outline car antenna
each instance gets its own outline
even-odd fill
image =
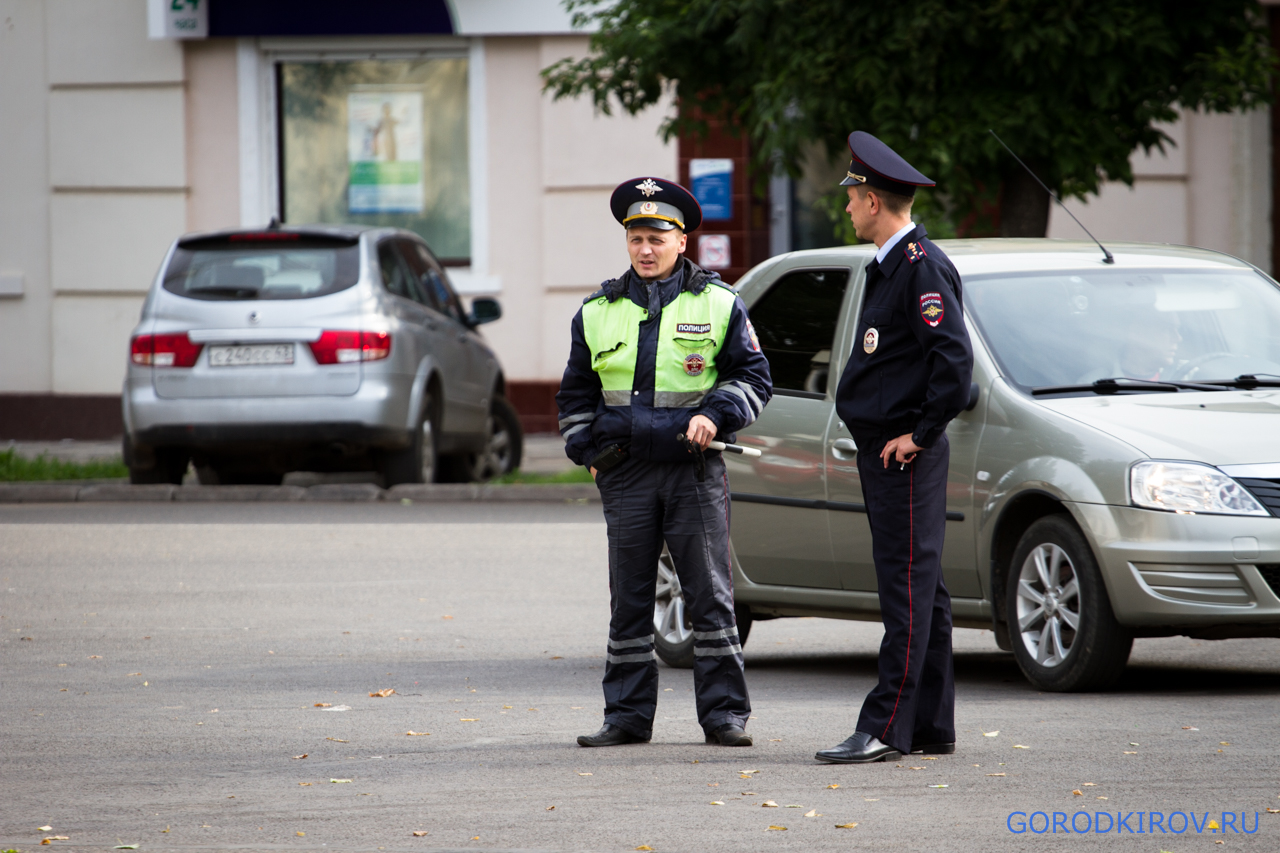
[[[1059,204],[1062,208],[1098,246],[1104,255],[1104,263],[1114,264],[1115,260],[1113,256],[1099,240],[1074,216],[1057,195],[1053,193],[995,132],[992,128],[989,132],[1048,194],[1053,200]]]

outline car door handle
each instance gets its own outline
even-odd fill
[[[857,446],[853,439],[849,438],[839,438],[834,441],[832,446],[834,454],[839,458],[847,458],[857,454]],[[846,456],[841,454],[848,454]]]

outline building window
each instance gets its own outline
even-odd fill
[[[279,66],[282,219],[292,223],[345,223],[400,227],[420,234],[440,259],[452,264],[467,264],[471,253],[468,136],[467,60],[463,58],[326,62],[282,62]]]

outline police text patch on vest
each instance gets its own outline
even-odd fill
[[[677,325],[676,329],[677,333],[692,334],[706,334],[711,332],[712,328],[712,324],[694,324],[682,323]]]
[[[683,364],[686,374],[690,376],[698,376],[703,373],[705,366],[705,359],[701,354],[693,353],[686,356]]]
[[[920,296],[920,312],[923,320],[931,327],[937,327],[944,317],[944,309],[942,297],[939,292],[929,292]]]

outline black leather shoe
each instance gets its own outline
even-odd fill
[[[576,741],[581,747],[600,747],[649,742],[650,737],[640,737],[618,727],[606,723],[599,731],[592,735],[579,736]]]
[[[869,763],[887,760],[895,760],[903,756],[900,752],[867,733],[856,732],[835,748],[820,751],[815,754],[816,759],[823,762],[849,764]]]
[[[936,754],[949,755],[955,753],[955,742],[947,742],[948,743],[913,744],[911,750],[913,754]]]
[[[706,744],[719,744],[725,746],[753,746],[753,738],[745,732],[743,728],[735,724],[727,723],[706,734]]]

